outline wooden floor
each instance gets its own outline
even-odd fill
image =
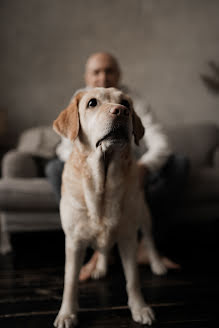
[[[13,245],[16,251],[8,256],[0,256],[0,328],[35,328],[45,328],[53,326],[53,322],[60,306],[62,296],[64,255],[64,236],[60,233],[39,233],[14,235],[12,239]],[[160,277],[154,276],[147,267],[140,267],[140,275],[143,292],[145,298],[155,311],[157,320],[152,327],[161,327],[188,328],[219,327],[218,313],[219,271],[217,267],[218,257],[218,239],[212,240],[210,231],[206,242],[205,228],[199,234],[199,241],[194,237],[186,235],[184,239],[186,244],[182,245],[182,236],[171,241],[165,251],[171,256],[182,264],[182,271],[170,271],[166,276]],[[104,328],[115,327],[128,328],[141,326],[132,321],[130,313],[127,307],[127,299],[123,274],[118,255],[115,251],[116,257],[115,263],[111,265],[107,277],[99,281],[89,281],[80,285],[79,292],[79,302],[80,306],[79,317],[79,327],[84,328],[100,327]],[[40,247],[37,246],[40,240]]]

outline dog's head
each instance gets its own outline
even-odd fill
[[[63,111],[60,114],[54,122],[53,127],[57,133],[73,141],[77,138],[83,143],[92,149],[96,149],[100,146],[103,152],[112,147],[118,148],[131,142],[132,136],[134,136],[135,143],[138,145],[140,140],[144,134],[144,128],[139,117],[138,117],[133,108],[132,99],[122,92],[114,88],[95,88],[78,93],[74,98],[70,105]]]

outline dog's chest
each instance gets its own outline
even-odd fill
[[[116,239],[116,235],[122,218],[122,205],[123,203],[121,198],[111,197],[108,189],[108,193],[102,194],[96,196],[94,201],[87,208],[87,226],[89,231],[92,236],[91,238],[95,248],[104,248],[109,247],[114,243]]]
[[[102,161],[96,158],[96,156],[90,157],[87,160],[87,164],[84,166],[86,170],[82,176],[81,190],[80,194],[83,195],[84,201],[82,205],[84,216],[82,220],[76,220],[77,224],[73,224],[75,235],[79,236],[83,239],[86,239],[89,244],[93,244],[95,248],[101,248],[110,247],[116,240],[119,227],[123,216],[124,202],[127,191],[127,181],[124,168],[126,165],[122,165],[119,159],[115,161],[111,161],[108,166],[107,173]],[[78,198],[75,194],[74,197]]]

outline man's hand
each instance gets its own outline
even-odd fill
[[[145,165],[141,163],[137,163],[138,168],[139,172],[139,179],[140,187],[143,188],[144,188],[147,176],[148,176],[149,171],[146,165]]]

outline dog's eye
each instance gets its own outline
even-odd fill
[[[120,104],[126,107],[126,108],[130,108],[130,102],[129,104],[128,100],[124,99],[122,100],[121,100]]]
[[[97,100],[95,98],[91,98],[93,99],[90,99],[88,103],[88,107],[96,107],[97,105]]]

